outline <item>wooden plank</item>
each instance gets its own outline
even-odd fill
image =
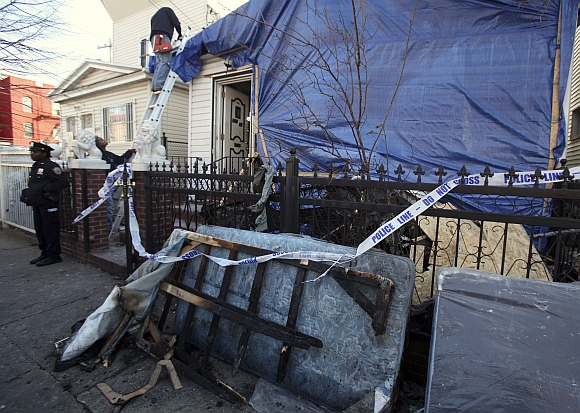
[[[299,308],[302,296],[304,283],[306,276],[306,268],[300,268],[297,273],[296,276],[288,314],[286,326],[293,329],[296,327]],[[285,377],[292,348],[290,343],[284,342],[283,345],[279,360],[276,379],[277,383],[282,383]]]
[[[312,347],[322,348],[323,344],[321,340],[316,338],[266,320],[263,320],[252,314],[244,310],[238,308],[228,303],[224,302],[183,285],[175,285],[167,281],[163,281],[160,286],[160,290],[165,292],[199,307],[233,321],[245,327],[251,328],[254,331],[291,344],[300,348],[306,349]]]
[[[193,319],[196,307],[188,305],[187,313],[186,316],[181,334],[181,336],[184,339],[178,341],[178,348],[182,350],[184,348],[189,332],[192,327],[193,323]],[[202,258],[196,279],[195,286],[196,289],[201,289],[204,279],[208,262],[210,261],[206,256],[202,256]],[[211,253],[212,245],[206,245],[204,251],[205,254],[209,255]]]
[[[213,345],[215,341],[219,323],[221,316],[216,313],[214,313],[208,333],[206,341],[206,345],[202,353],[201,358],[202,365],[203,364],[207,363],[209,359]],[[220,288],[220,291],[218,295],[218,300],[225,302],[227,298],[228,291],[230,286],[234,268],[233,266],[227,266],[225,269]],[[229,250],[228,260],[236,260],[237,252],[233,250]]]
[[[260,263],[256,268],[249,299],[248,312],[253,314],[257,314],[260,296],[265,275],[266,263]],[[252,329],[245,327],[241,335],[238,345],[232,368],[232,374],[235,375],[245,354],[251,333]]]

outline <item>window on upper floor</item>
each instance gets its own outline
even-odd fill
[[[24,136],[26,138],[30,138],[31,140],[34,136],[33,127],[32,123],[25,123],[23,124]]]
[[[147,58],[150,52],[150,43],[149,39],[146,38],[141,40],[140,45],[140,66],[143,68],[147,67],[148,61],[147,63]]]
[[[134,123],[134,106],[132,102],[103,107],[102,111],[103,121],[103,138],[109,142],[129,142],[133,139]]]
[[[30,113],[32,113],[32,98],[25,96],[23,97],[22,98],[23,112]]]

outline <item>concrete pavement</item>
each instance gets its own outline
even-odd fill
[[[134,346],[122,347],[109,367],[100,366],[91,372],[82,371],[76,366],[62,372],[54,372],[53,367],[57,356],[54,343],[70,335],[71,326],[92,313],[104,300],[115,284],[121,284],[123,279],[63,256],[63,263],[42,267],[33,266],[28,262],[39,255],[35,238],[20,235],[9,229],[0,230],[0,251],[2,258],[0,265],[0,413],[34,413],[39,412],[96,413],[121,411],[110,403],[95,386],[104,381],[119,393],[129,393],[147,384],[154,370],[156,360]],[[180,377],[184,388],[174,391],[167,373],[163,371],[156,386],[147,393],[132,400],[121,408],[124,413],[171,412],[255,412],[250,405],[235,406],[196,385],[185,377]],[[224,377],[225,381],[249,399],[254,388],[255,378],[243,372],[235,377]],[[226,368],[215,364],[216,373],[228,375]]]

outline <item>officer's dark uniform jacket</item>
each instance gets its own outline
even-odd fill
[[[36,193],[42,193],[42,203],[38,206],[42,208],[54,208],[58,207],[59,199],[59,191],[68,187],[68,180],[62,175],[62,171],[59,165],[48,158],[46,158],[41,161],[34,162],[29,177],[28,187]]]

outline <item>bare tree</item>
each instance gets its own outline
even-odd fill
[[[0,69],[16,75],[51,75],[47,65],[58,57],[53,51],[46,47],[46,40],[58,38],[58,34],[63,30],[63,25],[58,15],[58,11],[64,0],[4,0],[0,4],[4,3],[0,8]]]
[[[392,95],[384,99],[389,103],[385,111],[384,121],[379,125],[368,125],[367,118],[369,88],[373,81],[368,67],[374,56],[368,46],[381,27],[369,23],[365,8],[366,0],[350,0],[345,8],[337,7],[333,13],[321,2],[310,0],[303,4],[307,11],[295,26],[282,28],[272,25],[263,18],[247,15],[243,16],[261,24],[270,26],[268,43],[270,47],[261,49],[260,53],[271,53],[268,57],[273,62],[268,74],[292,93],[283,95],[286,100],[278,100],[276,104],[285,107],[290,115],[289,121],[299,130],[304,142],[298,149],[303,153],[315,150],[322,151],[350,169],[358,170],[367,175],[382,162],[376,158],[377,143],[386,136],[384,126],[403,76],[409,38],[415,13],[413,12],[408,28],[407,46],[404,51],[399,79]],[[349,135],[345,137],[338,136],[335,132],[338,124],[346,125]],[[292,74],[301,71],[300,82]],[[284,151],[284,142],[280,141],[279,148]],[[236,13],[243,15],[243,7]],[[317,98],[312,101],[312,90]]]

